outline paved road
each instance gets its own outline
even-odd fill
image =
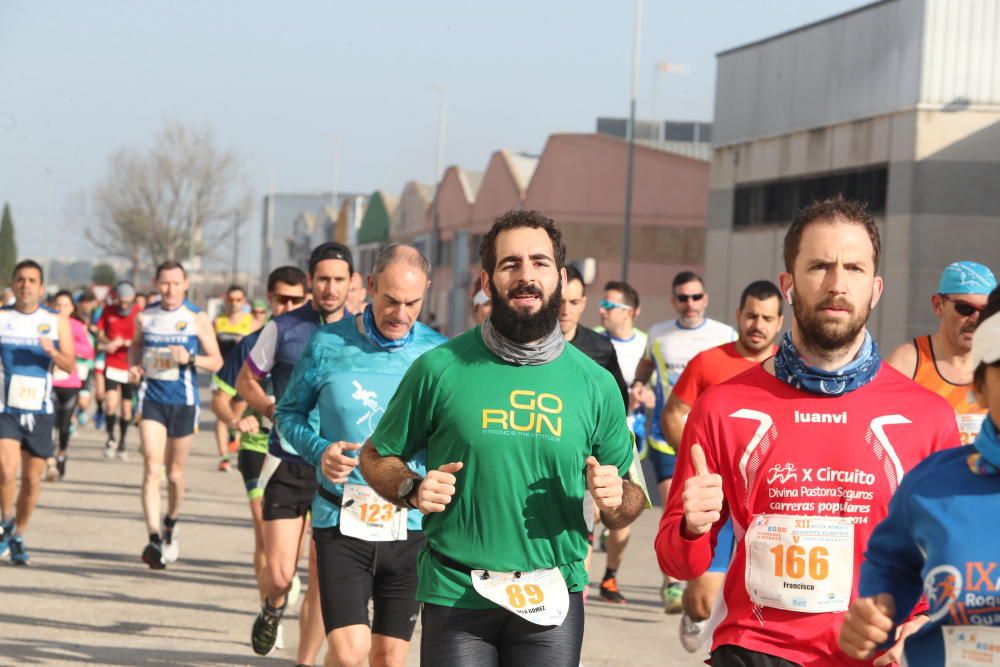
[[[180,522],[181,560],[164,571],[152,572],[138,559],[146,541],[138,495],[141,466],[136,448],[137,432],[131,431],[131,461],[104,460],[100,434],[88,426],[73,441],[66,480],[44,484],[42,498],[25,541],[33,563],[25,569],[0,561],[0,665],[293,665],[295,633],[286,628],[288,648],[261,659],[249,649],[249,634],[258,601],[251,568],[252,532],[239,473],[217,473],[211,434],[198,434],[188,468],[188,491]],[[681,649],[677,640],[677,617],[664,617],[658,603],[658,572],[650,546],[659,512],[649,512],[639,519],[621,578],[622,590],[630,598],[627,607],[613,606],[593,601],[588,606],[583,662],[586,667],[627,665],[631,667],[702,664]],[[603,555],[597,553],[592,569],[595,578],[604,571]],[[418,665],[419,629],[408,664]]]

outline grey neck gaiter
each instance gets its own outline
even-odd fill
[[[537,342],[524,344],[517,343],[504,336],[494,328],[488,317],[481,325],[481,334],[484,344],[495,354],[506,362],[521,366],[526,365],[540,365],[553,361],[563,352],[566,342],[557,323],[553,331]]]

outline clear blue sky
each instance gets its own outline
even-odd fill
[[[597,115],[627,115],[632,43],[633,3],[580,0],[483,2],[466,1],[306,2],[217,1],[209,2],[0,0],[0,200],[11,202],[22,256],[93,256],[81,230],[66,229],[67,209],[72,194],[89,191],[102,177],[109,155],[118,148],[147,145],[168,120],[212,129],[218,144],[239,153],[257,202],[272,181],[278,191],[329,190],[332,184],[335,143],[340,151],[339,190],[367,192],[380,188],[397,193],[408,179],[433,180],[439,97],[427,84],[447,85],[449,99],[445,163],[481,170],[497,147],[538,154],[550,132],[593,130]],[[712,120],[716,52],[867,4],[856,0],[645,0],[641,51],[639,116],[650,115],[654,62],[665,60],[688,65],[688,74],[660,76],[656,115],[673,119]],[[260,212],[255,209],[242,255],[243,265],[256,265]]]

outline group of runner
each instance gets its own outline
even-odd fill
[[[608,557],[598,596],[609,603],[626,603],[617,583],[631,524],[650,502],[639,460],[646,454],[665,507],[654,546],[664,577],[664,611],[681,613],[681,642],[716,665],[737,665],[968,664],[999,654],[995,539],[988,525],[1000,462],[996,415],[1000,405],[1000,301],[990,269],[966,260],[948,266],[931,301],[940,329],[899,347],[884,362],[866,323],[883,292],[878,229],[863,205],[837,198],[801,209],[786,235],[780,285],[761,279],[743,289],[732,327],[706,317],[709,298],[704,281],[692,271],[679,273],[670,286],[677,318],[639,331],[640,297],[628,283],[608,282],[601,296],[599,331],[579,324],[586,305],[586,281],[567,261],[561,232],[552,220],[535,211],[510,211],[482,238],[480,288],[472,300],[477,326],[449,341],[418,321],[432,269],[418,248],[398,243],[382,248],[364,285],[347,246],[326,242],[313,250],[306,271],[282,266],[267,277],[267,300],[248,314],[246,292],[233,286],[215,326],[186,296],[189,282],[183,265],[169,261],[156,268],[157,301],[139,309],[132,285],[117,285],[114,303],[97,316],[62,292],[45,309],[42,267],[28,259],[12,275],[15,303],[0,312],[3,400],[0,406],[0,549],[17,564],[29,561],[23,539],[49,458],[64,473],[69,429],[85,378],[89,324],[105,360],[103,396],[110,456],[123,451],[134,386],[144,462],[141,497],[148,541],[140,557],[153,570],[176,562],[185,465],[199,413],[197,371],[212,373],[221,470],[236,448],[255,530],[254,569],[261,604],[249,642],[263,656],[282,643],[282,618],[299,593],[298,562],[307,555],[309,579],[300,611],[296,665],[312,665],[326,639],[328,665],[404,665],[418,615],[422,620],[421,663],[433,665],[579,665],[594,520]],[[167,508],[161,513],[160,480],[167,471]]]

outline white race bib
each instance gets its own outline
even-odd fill
[[[1000,627],[980,626],[942,626],[945,654],[945,667],[1000,667]]]
[[[569,606],[568,590],[565,581],[558,568],[551,568],[522,573],[505,573],[482,570],[472,570],[471,577],[474,588],[483,597],[533,623],[544,626],[558,626],[565,620]]]
[[[147,347],[144,352],[143,359],[143,365],[146,376],[150,379],[162,381],[175,381],[179,379],[179,368],[172,356],[169,348],[163,347]]]
[[[38,377],[14,374],[11,378],[7,399],[7,403],[10,407],[23,410],[36,412],[42,410],[43,405],[46,395],[47,382],[45,377]]]
[[[340,515],[340,527],[342,534],[371,542],[394,541],[405,540],[407,536],[407,512],[379,496],[371,487],[357,484],[345,484]]]
[[[120,384],[128,384],[129,380],[129,375],[127,370],[120,369],[107,366],[105,370],[105,375],[106,379]]]
[[[985,412],[982,414],[957,414],[956,417],[962,445],[968,445],[973,443],[980,431],[986,416]]]
[[[754,518],[745,536],[746,552],[745,582],[750,598],[755,604],[780,609],[810,613],[847,611],[852,590],[854,566],[854,524],[846,517],[817,517],[764,514]]]

